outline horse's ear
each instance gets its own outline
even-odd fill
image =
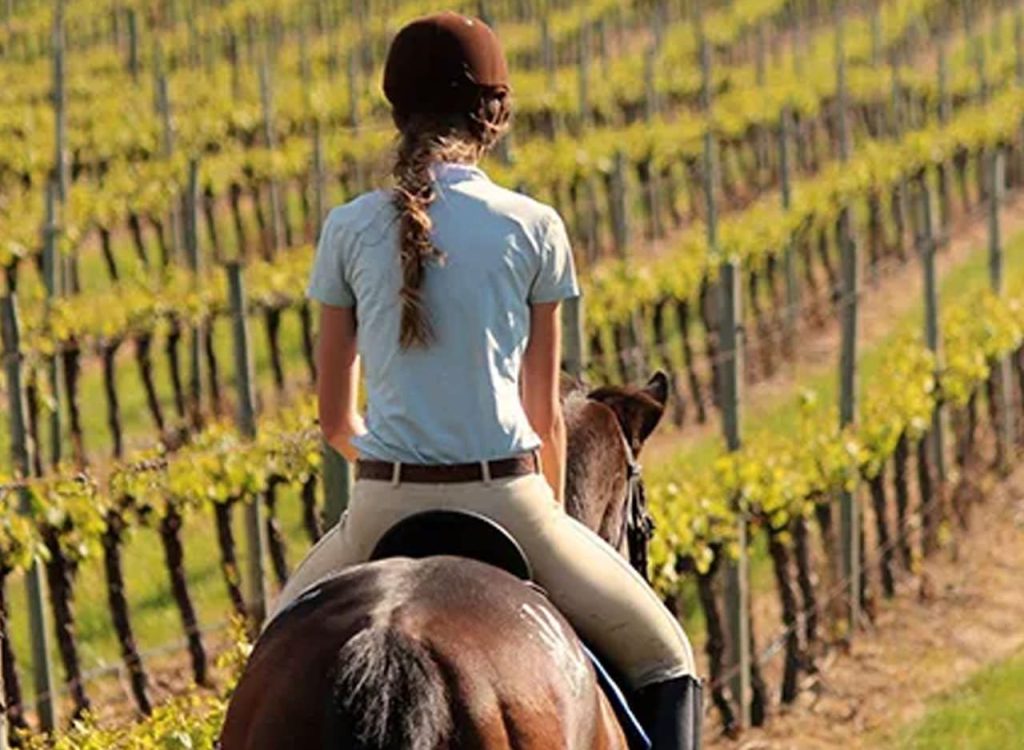
[[[647,394],[664,408],[667,403],[670,387],[669,379],[663,371],[659,370],[651,376],[643,390]]]
[[[641,412],[642,420],[635,450],[637,450],[656,428],[664,414],[670,391],[670,382],[665,372],[658,370],[649,380],[641,392],[649,397],[653,404],[644,402]]]
[[[585,388],[586,386],[582,376],[574,376],[562,371],[560,374],[559,386],[560,396],[563,400],[570,394]]]
[[[613,411],[632,450],[636,453],[657,426],[664,412],[669,392],[668,378],[661,372],[657,372],[642,389],[628,389],[616,387],[603,387],[589,393],[588,398],[603,404]]]

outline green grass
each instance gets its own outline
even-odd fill
[[[889,746],[894,750],[1014,750],[1024,747],[1024,653],[1006,662],[983,670],[966,683],[935,702],[924,719],[903,731]]]

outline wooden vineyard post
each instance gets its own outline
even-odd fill
[[[494,17],[490,11],[488,0],[478,0],[477,5],[477,14],[483,22],[492,28],[496,28],[496,23]]]
[[[1005,197],[1006,175],[1005,153],[1001,145],[997,144],[989,149],[987,170],[989,199],[988,207],[989,275],[992,291],[999,296],[1004,296],[1004,254],[1000,213],[1002,204]]]
[[[1005,160],[1003,151],[998,144],[990,148],[987,161],[988,198],[989,277],[992,290],[998,296],[1004,295],[1004,263],[1000,219],[1000,208],[1004,196],[1005,178]],[[1000,472],[1008,473],[1011,467],[1016,426],[1013,408],[1011,363],[1009,357],[1004,357],[995,364],[993,375],[996,379],[997,410],[999,415],[997,453]]]
[[[53,34],[53,88],[52,92],[55,117],[55,176],[57,183],[57,195],[59,203],[63,206],[68,196],[68,158],[67,135],[67,112],[65,90],[65,0],[56,0],[55,7]]]
[[[0,322],[8,393],[12,465],[16,473],[23,478],[30,476],[31,466],[30,446],[27,430],[25,398],[21,364],[19,322],[14,295],[6,295],[0,301]],[[29,626],[32,648],[33,674],[40,724],[43,731],[53,731],[58,724],[55,686],[50,658],[49,625],[44,599],[45,594],[42,566],[35,557],[25,575]],[[27,487],[20,487],[19,492],[19,512],[26,515],[30,513],[30,497]]]
[[[738,559],[725,561],[725,602],[728,634],[726,669],[731,674],[730,689],[735,702],[739,727],[748,727],[751,722],[751,650],[750,646],[747,532],[746,518],[742,508],[737,508],[737,537]],[[720,304],[719,341],[718,353],[721,358],[719,384],[724,434],[728,450],[733,453],[741,447],[740,416],[740,396],[742,365],[741,308],[742,296],[738,269],[734,261],[727,259],[720,265],[720,277],[716,286]],[[717,207],[716,203],[717,163],[712,122],[711,79],[711,47],[701,28],[699,32],[702,75],[702,106],[706,120],[704,136],[704,187],[707,215],[707,238],[711,255],[717,254]]]
[[[798,321],[800,300],[797,273],[797,251],[795,240],[790,239],[784,251],[785,301],[786,307],[784,320],[786,346],[790,353],[794,350]],[[779,166],[781,186],[781,199],[783,211],[787,212],[791,209],[792,197],[790,143],[792,128],[792,111],[788,106],[783,108],[780,119],[779,132]]]
[[[590,28],[589,23],[583,22],[579,31],[578,58],[579,115],[581,127],[588,127],[590,120],[590,102],[589,98],[590,78]]]
[[[324,489],[324,500],[323,519],[326,526],[331,526],[337,523],[348,506],[351,496],[353,478],[351,465],[336,449],[324,440],[322,444],[323,461],[322,474]]]
[[[758,124],[755,131],[755,152],[756,178],[755,185],[759,191],[764,186],[769,162],[769,130],[765,124]],[[766,23],[762,20],[757,24],[756,35],[756,58],[755,79],[758,90],[763,91],[766,84],[767,66],[767,52]]]
[[[563,301],[561,312],[563,336],[562,351],[562,370],[576,380],[582,377],[586,364],[586,341],[584,325],[584,307],[582,298],[579,296]]]
[[[645,49],[643,74],[644,84],[644,93],[645,121],[652,122],[658,114],[660,110],[656,85],[656,77],[658,50],[656,46],[652,44]]]
[[[1024,9],[1019,1],[1015,3],[1013,36],[1015,53],[1015,84],[1018,89],[1024,88]],[[1024,172],[1024,123],[1021,123],[1018,139],[1021,145],[1018,150],[1018,175]]]
[[[1014,10],[1014,27],[1013,32],[1015,55],[1015,82],[1018,87],[1024,86],[1024,14],[1018,1]]]
[[[926,177],[922,175],[916,179],[918,189],[915,212],[916,243],[921,257],[924,275],[925,333],[926,345],[933,354],[937,378],[942,368],[941,339],[937,276],[935,263],[936,245],[933,229],[930,194]],[[944,411],[940,401],[934,409],[928,447],[936,470],[936,481],[939,488],[939,499],[946,483],[947,471],[945,457]],[[938,524],[941,519],[936,516],[935,499],[933,494],[932,504],[922,510],[923,549],[927,552],[935,548],[938,541]]]
[[[43,273],[47,304],[47,315],[49,315],[54,298],[59,296],[61,291],[57,243],[59,232],[57,217],[58,179],[51,179],[47,185],[46,194],[43,257]],[[56,353],[49,357],[47,365],[47,374],[54,404],[50,413],[49,428],[51,466],[57,467],[62,457],[61,402],[61,389],[60,385],[63,381],[63,357]]]
[[[737,702],[739,725],[745,727],[751,724],[751,662],[749,609],[749,567],[747,537],[748,533],[744,507],[736,507],[738,560],[726,560],[725,575],[725,593],[728,629],[729,654],[728,668],[737,671],[731,682],[731,690]],[[719,291],[721,299],[721,321],[720,325],[722,366],[721,371],[721,398],[724,432],[727,448],[731,452],[737,452],[741,446],[740,400],[742,379],[743,353],[740,271],[736,262],[730,259],[723,262],[720,267]],[[737,504],[739,498],[734,498],[732,503]]]
[[[555,90],[556,70],[555,57],[548,18],[546,13],[540,18],[541,52],[542,64],[546,73],[548,88],[550,90]]]
[[[883,47],[882,32],[881,4],[879,0],[875,0],[872,3],[870,24],[871,36],[871,57],[872,67],[876,68],[880,65]]]
[[[840,427],[845,429],[857,420],[857,371],[858,297],[860,293],[860,260],[857,245],[852,233],[850,208],[844,205],[840,210],[837,227],[841,258],[841,289],[839,309],[841,330],[840,373]],[[840,494],[840,518],[842,569],[843,579],[847,585],[847,611],[849,623],[848,637],[852,639],[854,630],[860,618],[860,604],[859,585],[860,577],[859,510],[854,492],[844,489]],[[835,12],[837,77],[836,117],[841,162],[849,161],[850,139],[848,129],[846,91],[846,71],[842,9],[838,4]]]
[[[56,184],[56,195],[57,211],[62,217],[68,200],[69,182],[66,83],[65,77],[66,61],[65,0],[56,0],[52,32],[52,105],[54,116],[54,130],[55,142],[53,178]],[[57,289],[67,288],[78,292],[78,254],[69,254],[63,257],[55,256],[61,260],[61,269],[57,279],[64,279],[63,284],[58,280]]]
[[[638,162],[639,180],[646,212],[646,235],[652,242],[665,235],[661,217],[663,182],[655,159],[648,157]],[[657,47],[652,43],[645,48],[643,73],[644,85],[644,120],[649,124],[660,114],[660,104],[657,92],[656,79],[658,52]]]
[[[140,67],[138,20],[137,12],[133,7],[126,10],[127,17],[128,35],[128,57],[127,66],[134,82],[137,84],[139,75]]]
[[[256,435],[256,411],[253,376],[253,368],[248,325],[248,309],[240,263],[231,261],[226,267],[228,277],[233,333],[236,383],[238,395],[238,408],[237,419],[239,428],[245,438],[252,441]],[[249,581],[250,615],[257,629],[265,617],[267,597],[265,564],[267,544],[266,527],[261,496],[257,494],[246,506],[247,563]]]
[[[938,165],[938,183],[941,232],[938,244],[943,247],[948,246],[950,239],[950,228],[952,220],[952,213],[950,172],[950,164],[947,159]],[[947,125],[952,115],[952,103],[949,91],[949,80],[947,53],[944,45],[940,44],[938,55],[938,117],[941,125]]]
[[[895,141],[899,141],[903,136],[907,124],[903,96],[903,86],[901,80],[899,66],[894,52],[890,65],[892,76],[891,106],[892,112],[892,119],[891,138]],[[898,256],[902,261],[905,251],[905,223],[908,210],[908,182],[905,176],[900,174],[894,187],[893,209],[896,213],[894,220],[896,227],[896,244]],[[878,284],[878,271],[873,265],[871,271],[871,280],[873,284]]]
[[[717,183],[714,132],[711,108],[711,73],[710,44],[701,36],[702,98],[703,109],[705,116],[705,124],[703,136],[703,188],[705,201],[707,230],[709,235],[709,246],[713,247],[713,240],[717,240],[717,214],[716,191]]]
[[[629,253],[630,232],[627,193],[625,157],[621,150],[616,150],[612,162],[612,170],[609,181],[609,189],[611,205],[611,213],[614,247],[619,257],[625,258]]]
[[[358,71],[358,62],[355,50],[350,52],[347,61],[347,86],[349,98],[349,115],[350,125],[354,128],[358,128],[360,124],[360,101]]]
[[[299,30],[299,73],[300,79],[303,89],[306,93],[305,98],[307,102],[307,107],[311,95],[311,91],[313,83],[312,70],[312,63],[310,57],[309,38],[307,30],[307,20],[304,12],[300,11]]]
[[[977,13],[973,0],[963,0],[966,38],[970,47],[975,66],[979,88],[978,92],[979,100],[983,102],[987,101],[989,94],[989,90],[986,72],[986,63],[985,44],[982,32],[975,33],[974,26],[975,13]]]
[[[8,708],[6,699],[7,693],[7,688],[4,678],[4,664],[3,653],[4,647],[3,638],[10,637],[6,635],[0,636],[0,698],[0,735],[0,750],[8,750],[9,746],[8,731]]]
[[[0,750],[8,750],[9,746],[8,733],[8,710],[5,699],[0,701]],[[6,685],[4,681],[3,643],[0,640],[0,696],[6,696],[7,692]]]
[[[1003,295],[1004,267],[1000,219],[1000,205],[1003,197],[1005,176],[1004,155],[1000,147],[997,145],[990,148],[988,155],[987,175],[989,183],[988,190],[989,195],[988,210],[989,277],[992,289],[997,295]]]
[[[198,276],[201,266],[199,242],[199,217],[198,213],[199,201],[199,162],[194,158],[189,161],[188,178],[184,203],[184,215],[183,220],[186,257],[190,271],[197,276],[195,283],[200,283]],[[203,348],[206,323],[201,321],[192,326],[190,352],[189,418],[194,429],[200,428],[202,406]]]
[[[259,67],[259,85],[264,146],[271,152],[275,151],[276,143],[273,122],[273,105],[269,61],[265,52]],[[279,187],[276,178],[271,174],[268,183],[268,188],[270,208],[270,246],[267,252],[267,257],[271,259],[283,243],[282,210]]]
[[[313,124],[313,193],[314,219],[312,229],[313,236],[318,239],[321,224],[324,220],[326,212],[326,176],[321,118],[315,117]]]
[[[172,119],[168,79],[164,69],[163,51],[158,43],[155,50],[154,73],[155,77],[156,109],[162,123],[162,138],[161,143],[162,157],[168,161],[173,157],[174,141],[174,133]],[[169,224],[171,238],[170,245],[172,252],[177,252],[179,247],[179,212],[172,201]],[[165,262],[170,260],[165,258]]]
[[[938,108],[939,122],[942,124],[947,124],[952,116],[952,102],[949,89],[949,71],[948,56],[944,45],[940,45],[938,55]]]

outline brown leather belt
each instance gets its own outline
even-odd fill
[[[483,462],[429,465],[401,463],[363,459],[356,461],[356,479],[381,480],[400,482],[437,484],[481,481],[485,479]],[[494,479],[540,473],[540,461],[537,451],[508,458],[487,461],[490,479]]]

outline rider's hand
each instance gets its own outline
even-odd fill
[[[351,424],[346,426],[342,431],[329,435],[324,433],[326,441],[337,451],[350,462],[354,462],[360,457],[357,449],[352,442],[352,438],[362,435],[367,431],[362,417],[356,414]]]

